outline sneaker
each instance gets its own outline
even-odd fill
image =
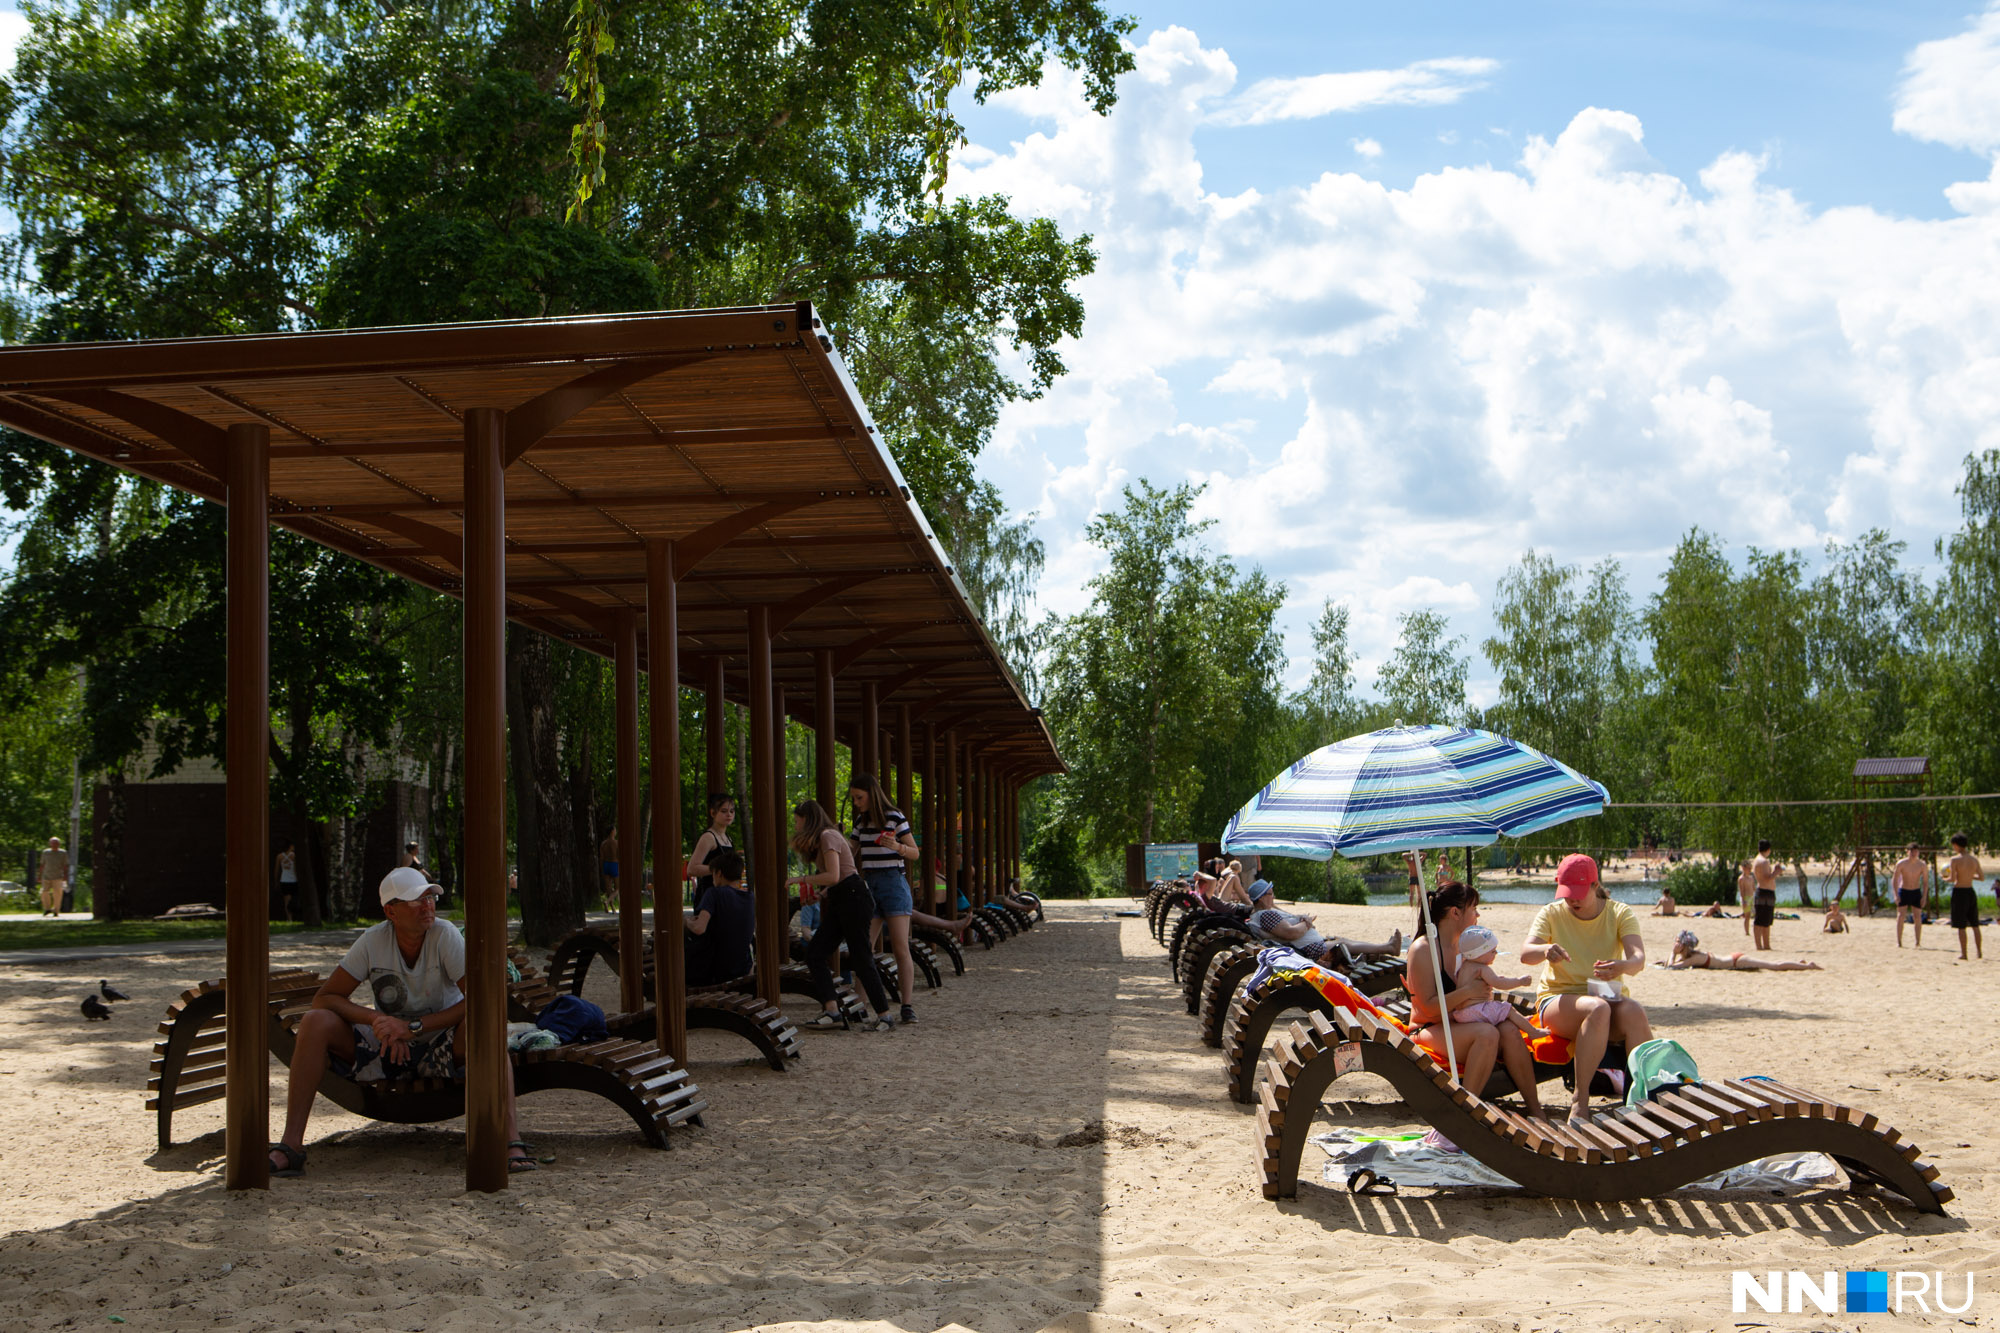
[[[904,1024],[910,1024],[916,1022],[916,1014],[912,1006],[906,1004],[901,1007],[899,1021]]]
[[[837,1013],[823,1011],[801,1026],[813,1030],[824,1030],[847,1029],[849,1025],[845,1017]]]
[[[871,1018],[862,1025],[862,1030],[869,1032],[879,1032],[892,1031],[896,1025],[896,1021],[885,1012]]]

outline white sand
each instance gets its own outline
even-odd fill
[[[1200,1045],[1158,945],[1117,903],[1057,904],[1046,927],[969,959],[969,973],[918,999],[921,1024],[889,1035],[811,1034],[804,1069],[777,1075],[731,1038],[695,1033],[694,1075],[712,1102],[707,1124],[655,1153],[608,1102],[564,1092],[523,1100],[525,1132],[560,1160],[496,1197],[464,1193],[461,1126],[372,1126],[323,1102],[313,1121],[309,1175],[235,1198],[219,1188],[220,1105],[180,1113],[174,1148],[158,1153],[142,1097],[155,1022],[179,989],[217,971],[221,954],[15,967],[0,985],[0,1097],[9,1203],[0,1249],[0,1327],[163,1329],[487,1329],[768,1328],[1066,1330],[1307,1328],[1537,1330],[1877,1327],[1873,1318],[1732,1315],[1729,1270],[1939,1269],[1980,1278],[1970,1326],[2000,1323],[1993,1119],[2000,961],[1961,963],[1950,931],[1927,930],[1924,950],[1896,950],[1889,920],[1856,921],[1853,936],[1822,937],[1814,920],[1777,923],[1779,949],[1824,962],[1822,974],[1652,973],[1637,984],[1662,1034],[1680,1038],[1711,1073],[1768,1073],[1873,1110],[1923,1148],[1959,1196],[1944,1219],[1836,1192],[1786,1198],[1686,1196],[1633,1205],[1411,1192],[1397,1199],[1353,1199],[1319,1184],[1316,1148],[1297,1202],[1274,1206],[1257,1192],[1252,1115],[1223,1095],[1221,1054]],[[1362,1075],[1335,1087],[1328,1115],[1349,1124],[1408,1126],[1387,1085]],[[1402,909],[1324,908],[1322,926],[1370,938],[1407,923]],[[105,974],[136,996],[110,1023],[84,1024],[76,1000]],[[1512,950],[1533,909],[1498,905],[1485,915]],[[1738,922],[1697,921],[1706,946],[1738,948]],[[273,961],[327,968],[337,950],[281,948]],[[1645,920],[1656,954],[1685,921]],[[1899,1325],[1965,1324],[1908,1313]]]

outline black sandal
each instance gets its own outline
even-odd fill
[[[1380,1175],[1371,1168],[1359,1167],[1348,1178],[1347,1185],[1350,1194],[1375,1197],[1393,1197],[1398,1193],[1398,1187],[1394,1181]]]
[[[509,1141],[510,1155],[508,1161],[509,1174],[537,1171],[540,1164],[534,1154],[533,1146],[524,1141]],[[511,1155],[513,1149],[519,1149],[524,1155],[517,1157]]]
[[[268,1151],[284,1156],[285,1164],[283,1168],[273,1168],[269,1173],[274,1178],[300,1178],[304,1173],[308,1153],[302,1148],[296,1149],[282,1142],[273,1142]]]

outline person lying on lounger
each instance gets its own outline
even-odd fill
[[[1374,944],[1337,937],[1324,937],[1314,926],[1314,917],[1288,912],[1277,907],[1274,892],[1268,888],[1255,902],[1247,923],[1254,934],[1266,939],[1286,944],[1296,952],[1314,961],[1350,966],[1361,957],[1398,955],[1402,948],[1402,934],[1398,929],[1387,942]]]
[[[1698,939],[1692,931],[1684,930],[1677,937],[1671,958],[1659,965],[1675,970],[1695,969],[1792,971],[1822,970],[1819,964],[1805,960],[1791,961],[1764,960],[1748,956],[1741,950],[1727,954],[1709,953],[1698,948]]]

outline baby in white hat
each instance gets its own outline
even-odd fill
[[[1483,981],[1497,993],[1525,986],[1532,980],[1531,976],[1509,977],[1498,975],[1492,967],[1498,952],[1498,939],[1493,931],[1484,926],[1474,925],[1464,929],[1459,936],[1458,943],[1461,961],[1454,975],[1455,986],[1464,986],[1478,980]],[[1507,1001],[1497,997],[1453,1010],[1451,1016],[1455,1022],[1501,1024],[1512,1023],[1526,1035],[1537,1037],[1547,1035]]]

